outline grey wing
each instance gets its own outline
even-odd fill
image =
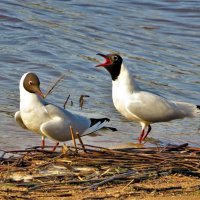
[[[127,103],[126,108],[129,113],[132,113],[141,119],[141,120],[153,123],[156,122],[160,122],[169,121],[177,118],[181,118],[182,115],[180,111],[176,105],[172,102],[168,101],[164,98],[149,92],[139,92],[135,94],[134,93],[130,101]]]
[[[21,119],[20,111],[18,111],[14,114],[16,115],[14,116],[16,121],[22,128],[27,129],[27,128],[23,122],[22,117]]]
[[[73,122],[73,121],[76,115],[77,117],[78,115],[72,113],[64,109],[52,104],[48,104],[44,106],[46,107],[45,108],[47,113],[50,118],[59,117],[66,120],[66,121],[70,121]]]
[[[55,118],[51,120],[50,120],[47,122],[43,123],[40,127],[40,129],[42,133],[43,134],[49,138],[58,141],[66,141],[71,139],[70,131],[69,129],[70,125],[67,122],[60,118]]]
[[[89,127],[90,123],[90,122],[87,118],[70,112],[54,105],[50,104],[49,104],[45,106],[46,112],[48,113],[50,120],[49,120],[41,125],[40,129],[43,134],[52,139],[59,141],[64,141],[71,140],[70,126],[72,127],[74,131],[78,131],[80,135]]]

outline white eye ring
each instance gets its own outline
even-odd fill
[[[119,57],[115,56],[113,57],[116,62],[118,59],[118,58]]]
[[[33,85],[33,81],[29,81],[29,83],[28,81],[29,85]]]

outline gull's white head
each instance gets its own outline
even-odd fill
[[[42,92],[41,91],[40,86],[40,82],[38,77],[35,73],[29,72],[25,73],[21,78],[20,83],[20,91],[24,89],[26,92],[33,93],[37,94],[43,98],[44,98],[44,96]]]

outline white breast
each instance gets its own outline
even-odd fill
[[[27,92],[23,89],[21,89],[20,92],[20,114],[23,121],[25,125],[28,129],[32,131],[40,134],[40,126],[44,121],[48,120],[49,117],[42,102],[39,97],[35,94],[29,93]]]
[[[132,113],[129,112],[126,108],[128,102],[130,101],[131,95],[133,95],[133,92],[137,90],[138,89],[137,85],[135,85],[133,78],[130,74],[127,68],[122,64],[120,74],[116,80],[114,81],[112,81],[112,93],[113,103],[117,110],[124,116],[129,120],[140,121],[140,119]]]

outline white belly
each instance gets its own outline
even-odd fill
[[[134,121],[138,122],[142,121],[141,119],[132,113],[128,111],[127,106],[126,106],[129,99],[130,94],[126,93],[127,92],[123,90],[116,87],[114,87],[112,91],[112,93],[113,103],[116,109],[124,116],[128,119],[132,121]]]
[[[21,109],[20,111],[21,117],[24,123],[28,129],[36,133],[41,134],[40,129],[41,124],[48,120],[49,117],[48,116],[46,112],[44,112],[44,110],[40,107],[35,106],[34,108],[26,109]]]

